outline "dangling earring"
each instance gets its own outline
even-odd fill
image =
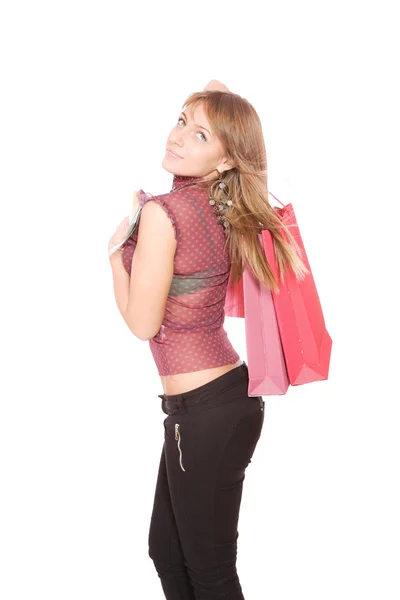
[[[224,234],[228,236],[230,229],[230,223],[226,218],[226,214],[228,207],[232,205],[232,200],[228,198],[228,189],[226,183],[222,181],[222,173],[220,173],[220,177],[215,181],[211,185],[209,189],[209,198],[210,196],[209,204],[213,206],[215,212],[218,216],[218,222],[224,224]],[[214,190],[216,186],[221,189],[225,190],[225,195],[221,199],[217,199],[213,197]]]

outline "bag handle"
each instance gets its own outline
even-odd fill
[[[286,206],[275,196],[270,192],[268,192],[272,197],[273,195],[273,198],[279,202],[284,208]]]

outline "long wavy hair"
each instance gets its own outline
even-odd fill
[[[286,272],[291,269],[298,280],[302,280],[309,271],[303,261],[301,250],[288,228],[282,221],[274,207],[270,205],[268,197],[267,170],[267,157],[260,118],[252,105],[245,98],[229,91],[206,90],[190,94],[184,103],[182,109],[191,105],[193,111],[200,102],[213,130],[222,144],[226,155],[234,167],[222,173],[219,179],[225,183],[228,188],[223,191],[218,188],[213,195],[217,202],[219,194],[227,195],[232,201],[225,214],[225,218],[230,224],[227,240],[231,262],[231,284],[240,281],[246,264],[260,282],[275,292],[279,294],[279,285],[264,253],[259,237],[261,230],[268,229],[271,234],[280,278],[283,283]],[[282,237],[282,232],[286,233],[287,241]]]

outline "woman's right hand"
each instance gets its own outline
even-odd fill
[[[224,84],[217,80],[213,79],[205,86],[204,90],[214,90],[228,92],[230,91]]]
[[[137,195],[137,191],[134,191],[132,205],[132,216],[134,215],[136,211],[139,206],[139,204]]]

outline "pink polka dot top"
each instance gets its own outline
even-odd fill
[[[223,224],[219,223],[217,216],[209,202],[209,194],[207,188],[201,185],[202,177],[174,175],[171,193],[155,195],[139,190],[137,194],[139,204],[143,206],[148,200],[156,201],[166,212],[172,223],[177,244],[174,260],[173,277],[167,300],[163,321],[159,331],[149,342],[150,348],[160,376],[197,371],[235,363],[241,358],[231,345],[223,325],[225,317],[224,306],[230,271],[230,260],[228,248],[224,248],[226,241]],[[130,275],[133,254],[136,246],[138,233],[138,228],[125,244],[122,253],[124,267]]]

